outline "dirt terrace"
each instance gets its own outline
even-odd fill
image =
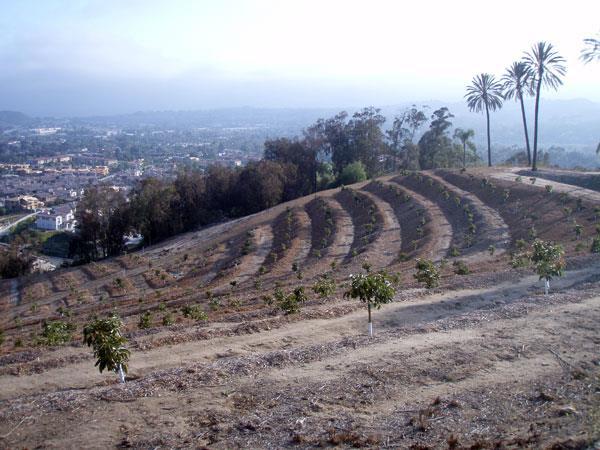
[[[466,172],[446,171],[406,174],[321,193],[249,217],[184,235],[133,255],[0,285],[0,307],[6,341],[0,348],[0,447],[100,448],[113,447],[156,448],[265,448],[325,446],[391,448],[588,448],[600,439],[599,382],[600,259],[588,250],[597,230],[599,198],[561,182],[550,190],[508,170],[471,169]],[[97,374],[89,350],[80,345],[80,325],[90,316],[116,309],[125,319],[132,354],[130,380],[118,386],[115,374]],[[364,261],[400,276],[402,286],[393,303],[374,313],[376,337],[366,338],[366,314],[361,304],[342,298],[348,274],[359,270]],[[552,295],[542,296],[540,282],[526,269],[509,269],[509,254],[523,240],[529,242],[535,237],[561,242],[566,247],[569,269],[564,278],[552,282]],[[441,288],[429,292],[413,280],[415,257],[450,258],[453,244],[469,264],[470,275],[457,276],[449,263],[442,271]],[[51,348],[34,346],[43,319],[59,319],[65,310],[78,328],[69,346]],[[299,314],[287,316],[261,299],[278,285],[285,290],[304,285],[310,298]],[[327,299],[316,298],[309,289],[316,278],[326,273],[336,282],[337,291]],[[181,317],[179,307],[192,303],[202,305],[210,320],[200,323]],[[151,329],[138,329],[137,320],[145,310],[153,314]],[[175,325],[160,326],[161,314],[174,314]],[[465,227],[473,225],[472,241],[465,245]],[[574,233],[574,224],[582,224],[580,235]]]

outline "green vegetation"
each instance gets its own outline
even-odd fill
[[[86,325],[83,330],[83,340],[86,345],[93,348],[94,357],[97,358],[95,365],[102,374],[104,369],[118,373],[120,377],[121,382],[125,382],[125,374],[128,368],[127,363],[129,359],[130,353],[125,347],[127,340],[122,336],[121,331],[122,323],[119,317],[114,314],[106,319],[96,319]]]
[[[564,256],[564,250],[562,246],[558,244],[554,244],[549,242],[536,239],[532,245],[531,261],[534,265],[536,272],[539,276],[541,281],[543,278],[545,282],[545,293],[548,294],[550,286],[550,281],[553,277],[562,276],[564,272],[565,265]]]
[[[138,328],[141,329],[147,329],[151,327],[152,317],[151,312],[147,311],[141,315],[140,314],[140,318],[138,322]]]
[[[57,321],[51,321],[49,322],[43,322],[42,327],[42,332],[38,342],[42,345],[52,346],[59,345],[63,345],[71,341],[73,332],[75,331],[75,325],[69,322]]]
[[[438,269],[437,269],[432,261],[425,259],[417,259],[416,266],[417,272],[413,275],[416,280],[421,283],[424,283],[426,287],[430,289],[438,286],[439,282],[440,274]]]
[[[458,275],[466,275],[470,273],[470,271],[468,267],[464,261],[454,261],[453,264],[454,269],[454,273]]]
[[[286,295],[279,289],[276,289],[274,296],[278,304],[278,307],[287,314],[292,314],[296,313],[300,311],[301,305],[307,301],[307,297],[304,291],[304,287],[301,286],[296,288],[291,292]]]
[[[351,286],[344,294],[344,296],[360,300],[367,305],[368,313],[368,325],[369,337],[373,334],[372,328],[371,307],[378,309],[383,305],[391,302],[395,294],[395,290],[389,277],[385,272],[375,273],[370,273],[368,270],[366,274],[351,275]]]
[[[343,185],[348,185],[367,180],[367,175],[365,167],[363,163],[359,161],[356,161],[352,163],[345,166],[340,174],[338,181]]]
[[[319,295],[320,298],[326,298],[334,294],[336,289],[335,281],[327,276],[328,275],[323,275],[316,281],[312,288],[313,292]]]
[[[200,305],[185,305],[182,309],[182,313],[184,317],[192,319],[198,321],[204,321],[208,320],[208,315],[203,310]]]

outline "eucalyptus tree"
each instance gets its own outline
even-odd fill
[[[524,61],[528,70],[531,74],[530,81],[531,86],[535,91],[534,136],[532,166],[533,171],[537,170],[537,155],[539,114],[539,105],[542,85],[555,90],[563,83],[562,78],[566,73],[565,59],[553,48],[552,44],[542,41],[534,45],[530,51],[525,54]]]
[[[529,137],[528,132],[526,116],[523,97],[526,95],[533,95],[533,91],[531,87],[530,80],[531,74],[524,62],[518,61],[507,68],[501,80],[503,83],[503,95],[506,100],[513,99],[520,102],[525,138],[528,163],[530,166],[532,161]]]
[[[466,168],[466,164],[467,146],[471,150],[476,149],[471,139],[474,135],[474,130],[470,129],[465,130],[461,128],[456,128],[454,132],[454,138],[459,140],[463,147],[463,168]]]
[[[492,166],[491,156],[490,121],[489,114],[490,110],[494,111],[502,107],[502,86],[500,82],[496,81],[493,75],[485,73],[481,73],[473,78],[471,84],[467,88],[467,93],[465,96],[469,110],[476,112],[482,112],[485,110],[486,115],[488,159],[488,166]]]

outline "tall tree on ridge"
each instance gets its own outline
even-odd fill
[[[490,121],[489,116],[490,110],[494,111],[502,107],[502,86],[492,74],[483,73],[474,77],[470,86],[467,87],[467,93],[465,96],[469,110],[476,112],[482,112],[484,109],[486,114],[487,134],[488,160],[488,166],[492,167],[491,156]]]
[[[506,71],[501,80],[503,83],[503,95],[506,100],[513,99],[520,102],[527,152],[528,164],[531,165],[532,161],[529,137],[528,132],[526,116],[523,98],[524,94],[529,95],[533,95],[533,91],[531,87],[530,80],[531,74],[524,62],[515,62],[505,70]]]
[[[542,41],[534,45],[530,52],[525,54],[524,61],[528,69],[531,73],[530,83],[535,92],[534,141],[533,149],[532,170],[537,171],[537,152],[538,136],[539,114],[539,104],[542,85],[556,90],[563,83],[561,78],[566,74],[565,60],[554,48],[552,44]]]

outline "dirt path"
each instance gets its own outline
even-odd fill
[[[561,183],[543,178],[543,173],[535,176],[538,180],[535,184],[531,185],[527,176],[522,176],[523,179],[523,183],[526,183],[534,188],[541,189],[545,189],[546,184],[552,186],[555,192],[566,193],[576,198],[596,203],[600,203],[600,192],[583,188],[569,184]],[[515,168],[510,170],[502,172],[490,172],[489,176],[492,178],[516,183],[516,177],[520,175],[516,173],[524,169],[520,168]]]
[[[432,173],[428,173],[429,176],[441,184],[451,192],[463,199],[467,200],[473,207],[477,211],[481,214],[483,223],[479,224],[480,228],[479,232],[485,236],[482,244],[483,248],[476,253],[468,255],[464,259],[470,262],[476,262],[485,259],[489,259],[487,250],[490,245],[495,246],[495,255],[500,256],[506,252],[510,244],[510,240],[509,227],[502,218],[498,211],[484,204],[477,196],[458,187],[447,181],[441,176]]]

